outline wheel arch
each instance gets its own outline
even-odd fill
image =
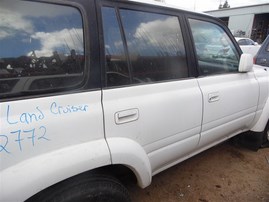
[[[135,175],[136,176],[138,185],[142,188],[144,188],[150,185],[152,177],[152,171],[150,162],[148,156],[142,146],[133,140],[126,138],[114,137],[116,138],[107,138],[107,142],[111,153],[112,164],[120,164],[125,166],[129,168]]]
[[[111,165],[110,153],[105,140],[101,139],[80,144],[70,146],[34,157],[21,162],[0,172],[1,180],[6,183],[1,183],[0,188],[1,193],[0,197],[0,201],[24,201],[39,192],[62,181],[84,172],[100,167]]]
[[[123,186],[126,182],[126,180],[136,180],[134,173],[127,167],[126,167],[122,165],[106,165],[108,166],[101,167],[91,170],[79,174],[66,179],[55,184],[37,193],[26,200],[25,202],[29,202],[44,201],[44,197],[45,198],[52,193],[54,193],[58,190],[62,191],[70,189],[73,189],[74,185],[77,185],[82,184],[88,181],[90,181],[90,179],[94,179],[101,178],[99,179],[108,178],[113,179],[119,183]]]
[[[17,164],[0,172],[2,181],[6,183],[0,185],[1,194],[0,197],[0,201],[24,201],[32,197],[53,186],[71,178],[79,176],[85,173],[100,173],[98,174],[108,173],[118,177],[121,173],[118,172],[123,169],[129,174],[133,175],[137,181],[138,185],[143,188],[150,184],[152,175],[149,160],[144,150],[139,144],[132,140],[124,138],[111,138],[107,140],[97,140],[67,147],[37,156]]]
[[[255,132],[263,132],[269,121],[269,98],[268,98],[262,111],[261,114],[255,124],[250,130],[250,131]]]

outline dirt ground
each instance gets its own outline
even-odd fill
[[[133,202],[214,202],[219,202],[224,201],[235,202],[269,202],[269,148],[260,149],[259,151],[255,152],[239,146],[236,146],[229,142],[224,143],[195,156],[153,177],[152,183],[149,187],[142,189],[134,185],[127,188],[129,189]]]

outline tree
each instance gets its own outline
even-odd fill
[[[227,0],[226,0],[224,4],[223,3],[223,8],[230,8],[230,5],[229,5]]]
[[[227,0],[225,0],[224,4],[222,6],[221,2],[218,9],[221,9],[230,8],[230,6]]]

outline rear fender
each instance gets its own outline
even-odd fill
[[[0,186],[0,201],[23,201],[44,189],[49,187],[54,184],[73,176],[89,170],[111,164],[110,154],[105,140],[103,139],[66,147],[52,152],[43,154],[19,163],[0,172],[1,181]]]

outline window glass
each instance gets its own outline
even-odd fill
[[[213,74],[225,73],[232,72],[237,72],[239,64],[239,56],[237,52],[235,47],[230,39],[223,29],[219,26],[215,24],[208,22],[193,19],[189,19],[190,24],[193,37],[194,40],[200,73],[204,75]]]
[[[269,46],[268,44],[266,51],[269,52]]]
[[[122,9],[120,13],[127,44],[130,62],[132,70],[133,82],[135,83],[160,81],[183,78],[188,76],[188,71],[187,66],[185,49],[178,18],[174,16],[165,15]]]
[[[248,45],[247,40],[243,39],[240,39],[238,42],[239,45]]]
[[[84,51],[83,30],[81,14],[78,10],[72,7],[26,1],[8,0],[0,0],[0,54],[0,96],[5,97],[31,91],[50,90],[61,89],[77,85],[81,83],[83,75]]]
[[[106,80],[108,86],[114,86],[125,85],[130,84],[130,79],[128,67],[122,39],[119,26],[114,8],[104,7],[102,9],[103,27],[104,35],[105,49],[106,71]]]
[[[247,45],[255,45],[255,42],[250,39],[246,39],[247,41]]]
[[[244,39],[241,39],[238,41],[239,45],[255,45],[254,41],[253,41],[250,39],[246,39],[248,38]]]

